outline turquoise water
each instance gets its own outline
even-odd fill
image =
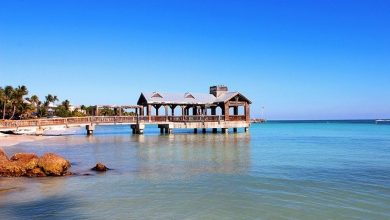
[[[159,135],[157,128],[149,128],[144,136],[131,135],[129,126],[98,127],[93,137],[86,137],[83,131],[76,135],[63,136],[5,148],[8,154],[21,151],[32,151],[41,154],[48,151],[55,152],[64,156],[72,162],[72,171],[78,173],[90,173],[94,175],[51,178],[0,178],[0,189],[12,188],[11,190],[0,192],[0,219],[181,219],[390,219],[390,126],[367,123],[351,123],[345,122],[331,123],[272,122],[252,125],[249,133],[227,134],[194,134],[178,131],[173,135]],[[115,170],[103,174],[96,174],[88,170],[99,160]]]

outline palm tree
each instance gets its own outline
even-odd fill
[[[40,101],[38,96],[37,95],[33,95],[29,98],[26,98],[26,100],[30,102],[30,104],[28,110],[32,110],[34,112],[38,115],[40,109],[41,101]]]
[[[62,102],[62,106],[66,109],[65,110],[69,111],[70,103],[70,101],[66,99],[66,100]]]
[[[45,96],[46,101],[45,102],[45,106],[46,106],[48,107],[50,103],[54,103],[55,101],[59,101],[58,100],[57,96],[54,95],[54,96],[50,94],[46,95],[48,96]]]
[[[5,92],[3,88],[1,86],[0,89],[0,103],[3,104],[3,114],[4,116],[6,101],[5,101],[6,99]]]
[[[29,100],[31,103],[32,104],[36,107],[38,107],[38,105],[40,102],[39,97],[35,95],[32,95],[29,99]]]
[[[5,120],[6,112],[6,107],[8,103],[9,103],[13,96],[14,90],[15,89],[11,86],[6,86],[3,91],[4,91],[3,94],[3,120]]]
[[[23,114],[23,105],[24,101],[23,97],[28,94],[28,91],[26,86],[22,85],[23,86],[17,86],[19,87],[15,88],[12,94],[11,102],[13,107],[13,112],[11,117],[9,118],[12,119],[13,119],[15,115],[17,107],[22,109],[19,110],[21,110],[20,114]]]

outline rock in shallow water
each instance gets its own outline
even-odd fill
[[[71,167],[71,163],[62,157],[53,153],[47,153],[40,157],[38,163],[38,167],[42,169],[45,174],[49,176],[60,176],[68,174],[66,173],[67,169]]]
[[[102,163],[97,163],[95,167],[92,168],[92,170],[100,172],[104,172],[110,169],[108,168]]]
[[[31,177],[54,176],[61,176],[71,174],[66,170],[70,167],[70,163],[62,157],[52,153],[48,153],[39,158],[36,154],[32,153],[17,153],[9,159],[5,153],[1,148],[0,150],[0,176],[7,177],[17,177],[24,176]]]

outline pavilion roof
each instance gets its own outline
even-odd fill
[[[215,98],[216,97],[211,94],[203,93],[189,93],[191,92],[183,93],[177,93],[157,92],[154,92],[150,93],[141,93],[140,99],[143,95],[147,102],[147,103],[160,104],[211,104],[214,102]]]
[[[156,92],[149,93],[142,93],[138,101],[139,106],[144,98],[148,104],[175,104],[179,105],[182,104],[186,105],[190,104],[199,105],[210,105],[228,101],[236,95],[240,95],[250,102],[248,99],[243,96],[238,92],[228,92],[224,94],[219,97],[215,97],[214,95],[206,93],[192,93],[188,92],[184,93],[178,93]]]

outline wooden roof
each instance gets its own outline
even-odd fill
[[[137,103],[138,105],[151,104],[165,104],[188,105],[211,105],[220,103],[224,103],[236,97],[237,97],[242,101],[250,103],[252,102],[244,96],[238,92],[228,92],[218,97],[213,96],[215,95],[204,93],[192,93],[188,92],[184,93],[177,93],[155,92],[150,93],[141,93]]]

